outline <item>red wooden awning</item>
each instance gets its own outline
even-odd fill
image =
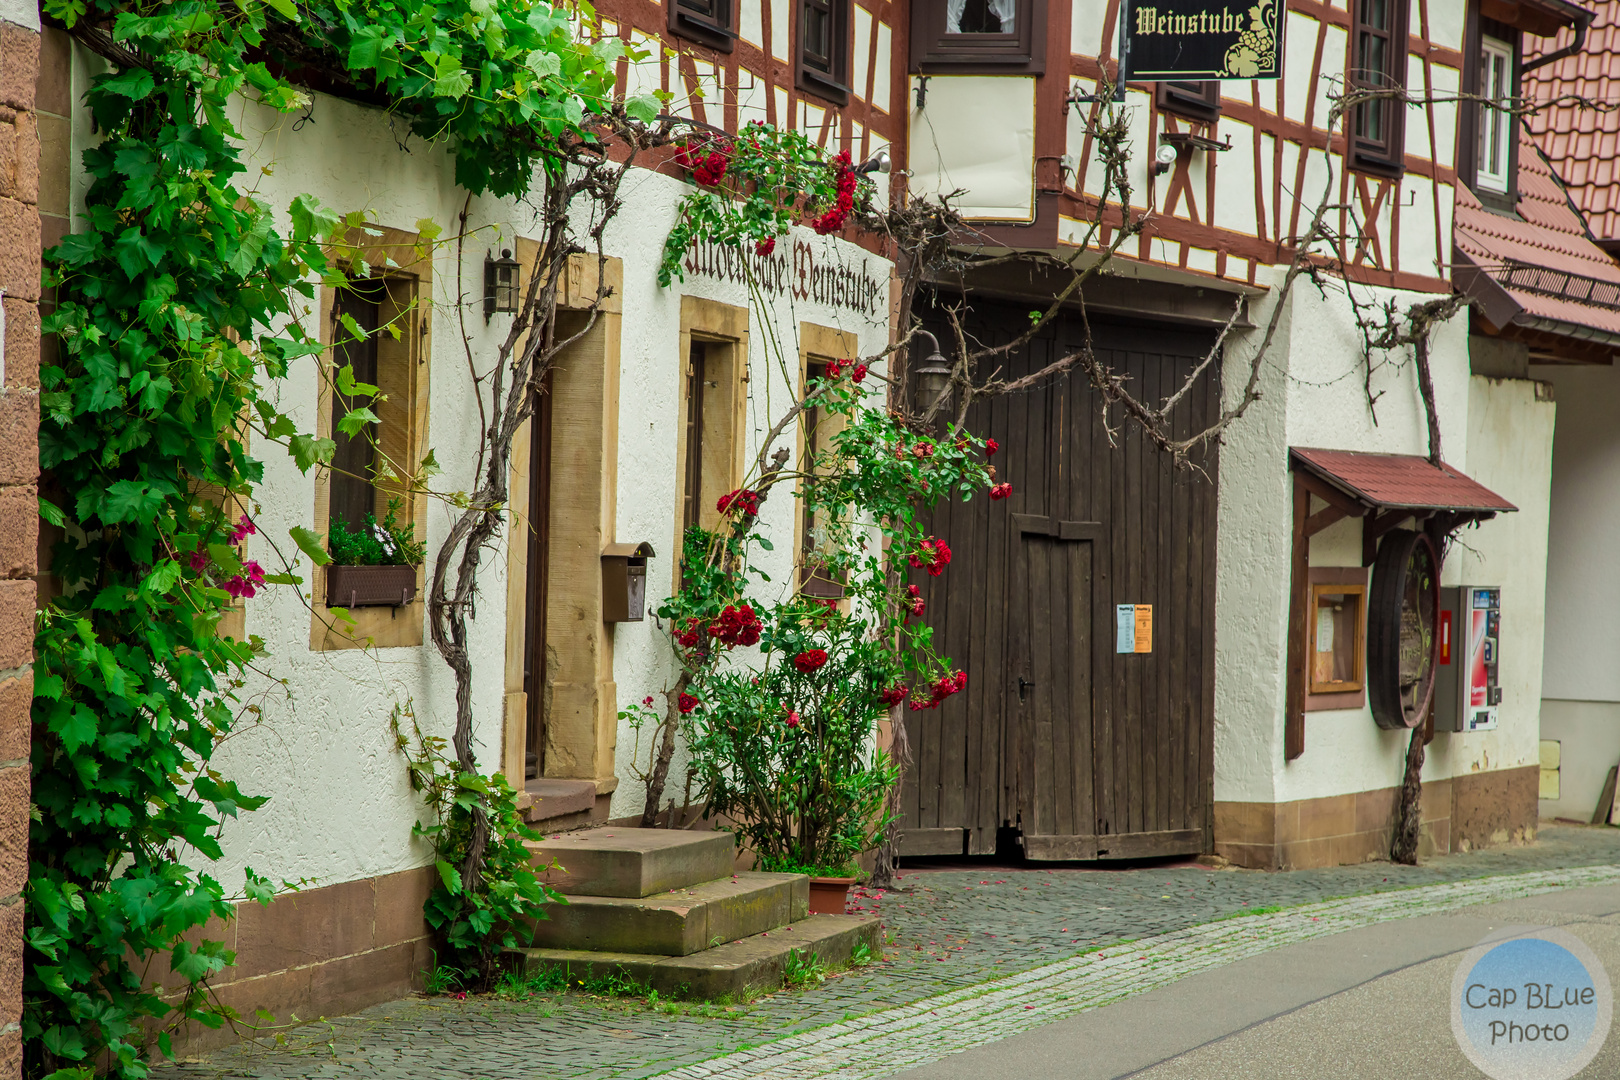
[[[1448,465],[1433,466],[1426,457],[1416,456],[1296,447],[1289,450],[1296,467],[1313,475],[1368,510],[1439,511],[1470,515],[1487,515],[1518,510],[1515,505]]]

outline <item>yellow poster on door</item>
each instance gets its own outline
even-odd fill
[[[1152,653],[1152,643],[1153,618],[1151,605],[1137,604],[1134,609],[1135,621],[1135,653]]]

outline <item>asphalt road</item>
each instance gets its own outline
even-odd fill
[[[1329,1080],[1340,1077],[1358,1080],[1478,1078],[1483,1075],[1463,1054],[1451,1034],[1450,995],[1453,976],[1464,955],[1484,938],[1514,926],[1559,926],[1583,940],[1610,972],[1620,973],[1620,887],[1609,884],[1379,924],[1288,946],[1187,977],[1176,983],[894,1075],[912,1080],[1108,1080],[1129,1076],[1138,1080]],[[1580,1077],[1620,1076],[1620,1034],[1613,1034]]]

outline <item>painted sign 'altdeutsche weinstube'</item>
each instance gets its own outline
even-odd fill
[[[1126,80],[1272,79],[1281,76],[1283,0],[1258,0],[1252,3],[1227,0],[1126,0],[1122,6],[1121,52]]]

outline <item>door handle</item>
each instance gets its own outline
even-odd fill
[[[1019,698],[1020,702],[1024,701],[1026,689],[1032,688],[1036,685],[1034,681],[1026,680],[1023,676],[1019,676],[1017,681]]]

